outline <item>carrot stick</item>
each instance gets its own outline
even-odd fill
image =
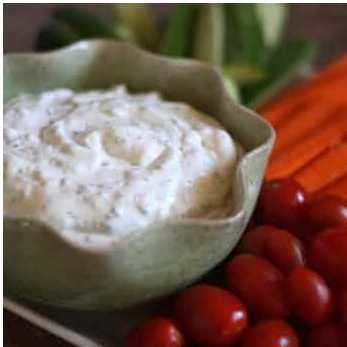
[[[331,184],[325,187],[321,190],[320,189],[319,193],[335,195],[342,197],[346,199],[347,199],[347,175],[346,175],[335,181]]]
[[[292,115],[283,122],[277,126],[277,139],[272,154],[274,157],[282,150],[292,144],[295,143],[316,129],[318,129],[324,123],[336,115],[341,108],[334,103],[323,101],[325,100],[320,100],[316,103],[310,105],[303,110]],[[347,100],[346,102],[346,109],[347,107]]]
[[[270,163],[266,177],[269,178],[276,178],[290,175],[322,152],[327,148],[339,143],[347,134],[347,110],[345,107],[334,119],[323,126],[317,132],[313,133],[292,147],[284,150],[270,159]]]
[[[258,110],[258,113],[268,120],[275,128],[284,120],[289,116],[296,113],[301,111],[307,107],[308,105],[308,101],[306,100],[297,100],[297,102],[289,104],[279,104],[274,106],[270,108],[266,108]]]
[[[326,100],[337,104],[346,101],[347,97],[347,69],[346,72],[345,79],[328,83],[318,87],[313,87],[298,94],[291,90],[289,95],[278,100],[271,106],[257,111],[268,120],[276,127],[282,121],[293,113],[297,109],[303,108],[303,106],[315,103],[319,100]]]
[[[313,77],[306,81],[296,85],[290,89],[284,92],[279,96],[258,109],[260,114],[265,113],[270,110],[274,106],[278,107],[279,104],[288,98],[293,98],[291,97],[301,95],[308,89],[313,89],[320,88],[322,84],[330,83],[334,83],[340,79],[345,80],[347,77],[347,54],[337,61],[327,67],[319,73]]]
[[[340,144],[328,150],[310,162],[292,176],[306,188],[309,193],[321,189],[346,174],[347,174],[347,141],[345,141]]]

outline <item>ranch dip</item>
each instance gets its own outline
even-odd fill
[[[75,92],[65,89],[51,90],[38,95],[23,95],[8,102],[4,107],[4,215],[35,218],[65,231],[125,235],[163,220],[191,217],[216,218],[226,217],[230,212],[231,186],[239,151],[234,140],[218,122],[183,103],[164,101],[157,92],[130,94],[123,85],[104,91]]]

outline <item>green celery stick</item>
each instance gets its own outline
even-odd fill
[[[190,3],[180,3],[175,5],[169,21],[166,33],[164,35],[163,54],[168,56],[175,57],[186,57],[190,55],[190,47],[193,33],[195,8],[194,4]]]
[[[288,4],[284,3],[256,3],[255,6],[257,15],[259,19],[265,43],[268,47],[275,48],[281,41],[288,13]]]
[[[237,33],[241,40],[243,61],[244,61],[252,65],[262,67],[266,65],[267,57],[269,52],[265,44],[263,34],[258,16],[256,10],[256,4],[252,3],[233,3],[234,17]]]
[[[223,3],[224,9],[225,21],[226,25],[225,42],[225,54],[224,59],[226,63],[233,62],[240,62],[240,63],[244,60],[243,53],[243,47],[242,42],[237,25],[234,8],[232,3]]]
[[[198,17],[196,26],[194,48],[194,58],[208,62],[214,65],[218,65],[223,64],[225,39],[225,18],[223,6],[222,4],[211,3],[213,4],[202,4],[198,11]]]

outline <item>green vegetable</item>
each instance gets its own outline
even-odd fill
[[[81,39],[81,37],[70,27],[63,23],[56,21],[51,21],[43,27],[41,29],[39,32],[35,42],[35,49],[40,51],[44,51],[49,50],[60,48],[73,43]]]
[[[234,100],[238,102],[241,102],[241,96],[239,88],[236,82],[233,80],[228,76],[224,74],[222,74],[224,83],[226,88],[228,92],[230,97]]]
[[[223,5],[221,4],[211,3],[213,4],[202,4],[198,12],[198,16],[195,34],[194,55],[195,58],[216,65],[223,64],[225,37],[225,19]]]
[[[72,8],[60,8],[54,12],[53,17],[56,20],[66,25],[71,27],[77,34],[84,38],[94,37],[98,37],[115,38],[115,33],[113,27],[104,21],[95,16],[91,13],[77,9]]]
[[[237,22],[235,16],[235,12],[233,6],[235,4],[229,3],[223,4],[224,8],[224,13],[226,25],[225,44],[225,59],[224,59],[227,63],[232,62],[242,62],[243,58],[243,47],[241,38],[239,34],[239,30],[237,26]]]
[[[244,62],[248,63],[251,65],[262,67],[266,65],[267,58],[269,53],[265,43],[261,25],[256,10],[256,4],[252,3],[233,3],[234,17],[236,22],[237,34],[240,38],[242,43],[242,54]]]
[[[138,42],[137,41],[133,32],[130,28],[125,25],[121,23],[117,22],[114,26],[114,35],[117,40],[117,37],[120,41],[133,43],[135,44]]]
[[[299,75],[302,69],[310,63],[317,53],[317,46],[310,41],[302,41],[300,42],[286,43],[281,45],[272,55],[269,64],[269,70],[271,74],[261,82],[253,85],[245,86],[242,91],[245,104],[253,107],[258,105],[265,100],[274,95],[286,85]]]
[[[181,3],[175,5],[169,21],[167,31],[164,36],[163,53],[165,55],[173,57],[186,57],[190,55],[190,49],[193,32],[194,24],[194,4],[190,3]]]
[[[287,14],[288,7],[286,3],[254,3],[256,12],[260,22],[260,25],[264,39],[265,44],[269,47],[273,48],[277,46],[280,42],[284,30]]]
[[[253,66],[245,64],[232,63],[223,67],[223,69],[226,75],[230,77],[238,83],[243,85],[245,84],[249,84],[258,82],[264,79],[266,75],[266,74],[265,70],[258,67]]]
[[[157,32],[155,23],[154,19],[149,10],[147,4],[143,3],[113,3],[116,21],[121,23],[129,29],[133,33],[134,37],[139,44],[147,48],[153,48],[157,40]]]

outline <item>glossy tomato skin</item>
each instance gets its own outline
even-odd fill
[[[237,343],[248,324],[248,316],[245,308],[239,299],[235,296],[227,291],[217,287],[209,285],[197,285],[183,292],[178,298],[175,304],[175,317],[188,337],[202,346],[216,347],[233,346]]]
[[[310,202],[309,215],[309,219],[312,229],[317,230],[321,230],[332,227],[338,226],[342,226],[347,227],[347,201],[341,197],[330,195],[322,195],[318,194],[312,198]]]
[[[237,252],[241,254],[251,254],[259,256],[265,256],[266,246],[269,237],[274,230],[278,230],[274,226],[268,225],[260,225],[260,226],[253,228],[243,235],[241,240],[237,248]]]
[[[264,182],[259,196],[256,214],[257,219],[259,223],[273,225],[279,228],[286,229],[296,233],[307,225],[308,201],[308,195],[302,186],[292,179],[286,178],[288,179],[279,179],[269,180]]]
[[[281,320],[265,320],[258,323],[252,327],[247,330],[243,339],[242,346],[243,347],[299,347],[299,340],[295,332],[290,325]]]
[[[166,318],[157,317],[159,318],[153,318],[141,324],[132,330],[125,344],[126,347],[184,347],[185,345],[184,337],[179,328],[173,321]]]
[[[290,309],[285,297],[284,286],[284,278],[281,272],[268,261],[258,256],[246,255],[239,255],[234,258],[228,263],[226,273],[228,289],[239,297],[255,318],[282,318],[290,315]]]
[[[238,248],[239,253],[243,253],[257,255],[265,258],[268,260],[286,275],[290,273],[295,268],[304,266],[306,262],[305,247],[299,239],[288,231],[276,228],[272,226],[264,225],[252,230],[245,234],[242,239]]]
[[[266,248],[266,252],[265,257],[271,262],[287,276],[293,269],[304,266],[306,263],[306,258],[304,245],[302,243],[298,238],[289,232],[282,230],[278,229],[269,237]]]
[[[343,323],[347,324],[347,287],[341,292],[339,302],[339,307],[341,319]]]
[[[292,271],[292,272],[287,280],[286,288],[287,296],[294,314],[301,322],[309,324],[321,324],[327,322],[331,317],[333,310],[333,296],[331,291],[324,279],[317,273],[307,268],[299,268]]]
[[[334,323],[330,323],[319,327],[314,330],[312,330],[309,334],[306,345],[308,347],[347,347],[347,340],[346,336],[345,327],[341,325]]]
[[[342,288],[347,285],[347,227],[338,227],[327,229],[319,233],[316,237],[310,248],[309,258],[311,266],[315,269],[335,288]]]

